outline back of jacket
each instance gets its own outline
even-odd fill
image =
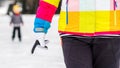
[[[120,19],[119,21],[120,17],[120,0],[62,0],[62,4],[61,9],[59,23],[59,28],[58,28],[60,33],[76,35],[91,36],[105,35],[109,35],[120,34]],[[43,0],[39,2],[40,4],[40,5],[37,12],[37,17],[47,21],[51,22],[54,12],[57,7],[58,3],[59,5],[59,0]],[[47,7],[44,6],[47,4]],[[45,2],[44,4],[42,3]],[[46,14],[45,12],[46,10]],[[53,7],[50,7],[51,6]]]

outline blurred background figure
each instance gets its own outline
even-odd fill
[[[7,15],[12,15],[13,13],[13,6],[15,6],[17,2],[16,0],[14,2],[10,4],[8,8]]]
[[[13,13],[11,19],[10,25],[13,24],[13,29],[12,40],[14,40],[16,33],[17,30],[18,32],[18,36],[20,43],[22,39],[21,38],[21,32],[20,27],[22,23],[23,26],[23,21],[20,13],[21,11],[21,10],[20,6],[16,4],[16,1],[15,4],[14,3],[12,11]]]
[[[13,0],[0,0],[0,15],[4,15],[7,14],[7,9],[8,11],[9,4],[13,3]]]

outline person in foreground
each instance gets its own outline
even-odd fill
[[[98,0],[62,0],[62,3],[58,27],[58,30],[62,39],[62,45],[64,57],[65,65],[66,63],[66,68],[119,68],[120,49],[120,19],[119,21],[120,15],[120,5],[118,1],[119,0],[102,0],[104,1]],[[37,37],[36,40],[40,41],[39,40],[41,36],[39,35],[43,34],[47,34],[49,28],[52,20],[53,15],[54,15],[60,1],[61,0],[40,0],[39,3],[40,4],[38,8],[36,13],[36,17],[34,23],[34,31]]]

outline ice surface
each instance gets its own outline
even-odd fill
[[[65,68],[63,57],[62,49],[59,36],[57,30],[57,23],[59,16],[60,15],[55,15],[52,22],[51,27],[49,30],[48,35],[47,33],[46,39],[50,40],[49,44],[47,44],[49,48],[49,50],[39,49],[41,48],[36,48],[35,53],[32,55],[30,52],[31,49],[33,45],[35,38],[34,39],[34,34],[32,30],[33,30],[33,24],[35,16],[36,15],[23,15],[24,26],[21,27],[22,37],[22,42],[19,42],[19,41],[17,37],[17,34],[15,40],[13,41],[11,41],[12,30],[12,26],[9,26],[10,18],[9,16],[0,16],[0,68]]]

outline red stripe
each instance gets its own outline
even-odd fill
[[[53,15],[54,15],[57,8],[58,7],[56,7],[53,5],[43,1],[40,1],[39,5],[40,3],[40,5],[37,10],[36,17],[39,18],[40,18],[49,22],[53,21],[52,20]]]
[[[100,32],[90,33],[86,33],[76,32],[72,32],[62,31],[58,31],[59,33],[70,34],[82,36],[96,36],[101,35],[114,34],[120,34],[120,31],[110,31],[106,32],[108,31],[104,32]]]
[[[120,34],[120,31],[107,31],[109,32],[105,31],[107,32],[95,32],[95,34],[98,34],[96,35],[101,34]]]
[[[60,33],[71,34],[75,35],[79,35],[82,36],[80,35],[85,36],[94,36],[94,33],[85,33],[73,32],[61,31],[57,31]]]

